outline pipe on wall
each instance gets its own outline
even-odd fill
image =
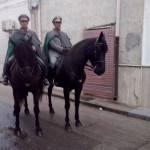
[[[31,25],[33,29],[37,34],[40,40],[41,40],[41,0],[28,0],[29,8],[31,15],[31,21],[32,21]]]
[[[118,71],[119,57],[119,43],[120,29],[120,11],[121,1],[119,0],[117,0],[117,4],[115,5],[117,5],[116,10],[116,25],[115,40],[115,63],[114,61],[115,65],[115,79],[114,83],[115,81],[114,94],[114,100],[117,100],[118,96]]]
[[[41,0],[38,0],[38,6],[39,4],[38,9],[38,36],[41,41]]]

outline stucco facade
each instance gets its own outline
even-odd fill
[[[52,29],[53,27],[52,23],[51,23],[54,16],[61,15],[63,19],[62,28],[70,37],[73,44],[74,44],[82,39],[83,39],[83,31],[84,29],[93,27],[110,23],[115,22],[116,0],[75,0],[77,1],[71,0],[67,0],[63,1],[59,0],[53,0],[49,1],[45,0],[41,0],[41,19],[42,39],[43,39],[47,31]]]
[[[121,0],[121,5],[120,32],[120,36],[119,57],[119,79],[118,100],[119,102],[134,106],[142,106],[142,101],[144,101],[141,96],[143,91],[142,90],[141,86],[143,81],[142,80],[142,64],[141,66],[142,60],[142,42],[143,26],[144,6],[144,1],[142,0],[131,0],[133,1],[127,0]]]

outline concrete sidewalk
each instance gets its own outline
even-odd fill
[[[137,118],[145,120],[149,120],[150,122],[150,109],[139,107],[132,107],[118,103],[118,102],[111,100],[107,100],[96,97],[91,96],[87,95],[81,95],[80,101],[81,103],[82,104],[94,107],[101,110],[105,110],[121,114],[131,117]],[[56,97],[64,98],[63,96],[63,92],[61,88],[57,88],[57,87],[53,89],[52,95]],[[71,91],[70,98],[73,102],[74,100],[74,93],[72,92]]]

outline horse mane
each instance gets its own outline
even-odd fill
[[[83,47],[88,44],[89,45],[93,44],[96,40],[96,38],[86,38],[88,39],[84,39],[80,41],[73,46],[71,50],[74,51],[79,49],[79,47]]]
[[[29,65],[36,65],[37,61],[36,54],[33,50],[32,47],[32,43],[29,42],[31,41],[26,41],[25,39],[21,38],[20,40],[19,38],[14,48],[14,56],[18,63],[20,64],[24,61],[27,61],[25,62]]]
[[[96,44],[96,39],[98,38],[86,38],[88,39],[84,39],[80,41],[73,46],[71,50],[74,51],[78,50],[80,48],[85,47],[85,45],[91,45]],[[100,42],[102,42],[104,47],[102,48],[107,51],[108,49],[108,48],[105,38],[102,38]]]

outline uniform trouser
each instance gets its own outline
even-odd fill
[[[45,62],[44,64],[44,62],[41,58],[37,56],[37,58],[43,73],[44,73],[44,75],[47,79],[48,73],[48,68],[46,64]]]
[[[43,70],[43,72],[46,78],[48,77],[48,65],[44,59],[44,55],[41,51],[41,50],[37,48],[36,53],[38,59],[41,67]]]
[[[50,68],[51,72],[53,75],[54,76],[58,74],[62,65],[64,57],[63,56],[55,57],[54,56],[52,57],[51,55],[50,60]]]
[[[50,68],[53,69],[56,67],[57,57],[53,56],[50,56]]]
[[[14,56],[13,55],[11,56],[6,56],[6,57],[3,68],[3,72],[2,76],[4,79],[4,76],[8,76],[9,75],[10,65],[12,63]]]
[[[9,67],[7,66],[9,66],[7,62],[5,62],[3,68],[3,72],[2,77],[5,78],[3,77],[7,75],[8,77],[9,72],[8,74],[9,70]]]

